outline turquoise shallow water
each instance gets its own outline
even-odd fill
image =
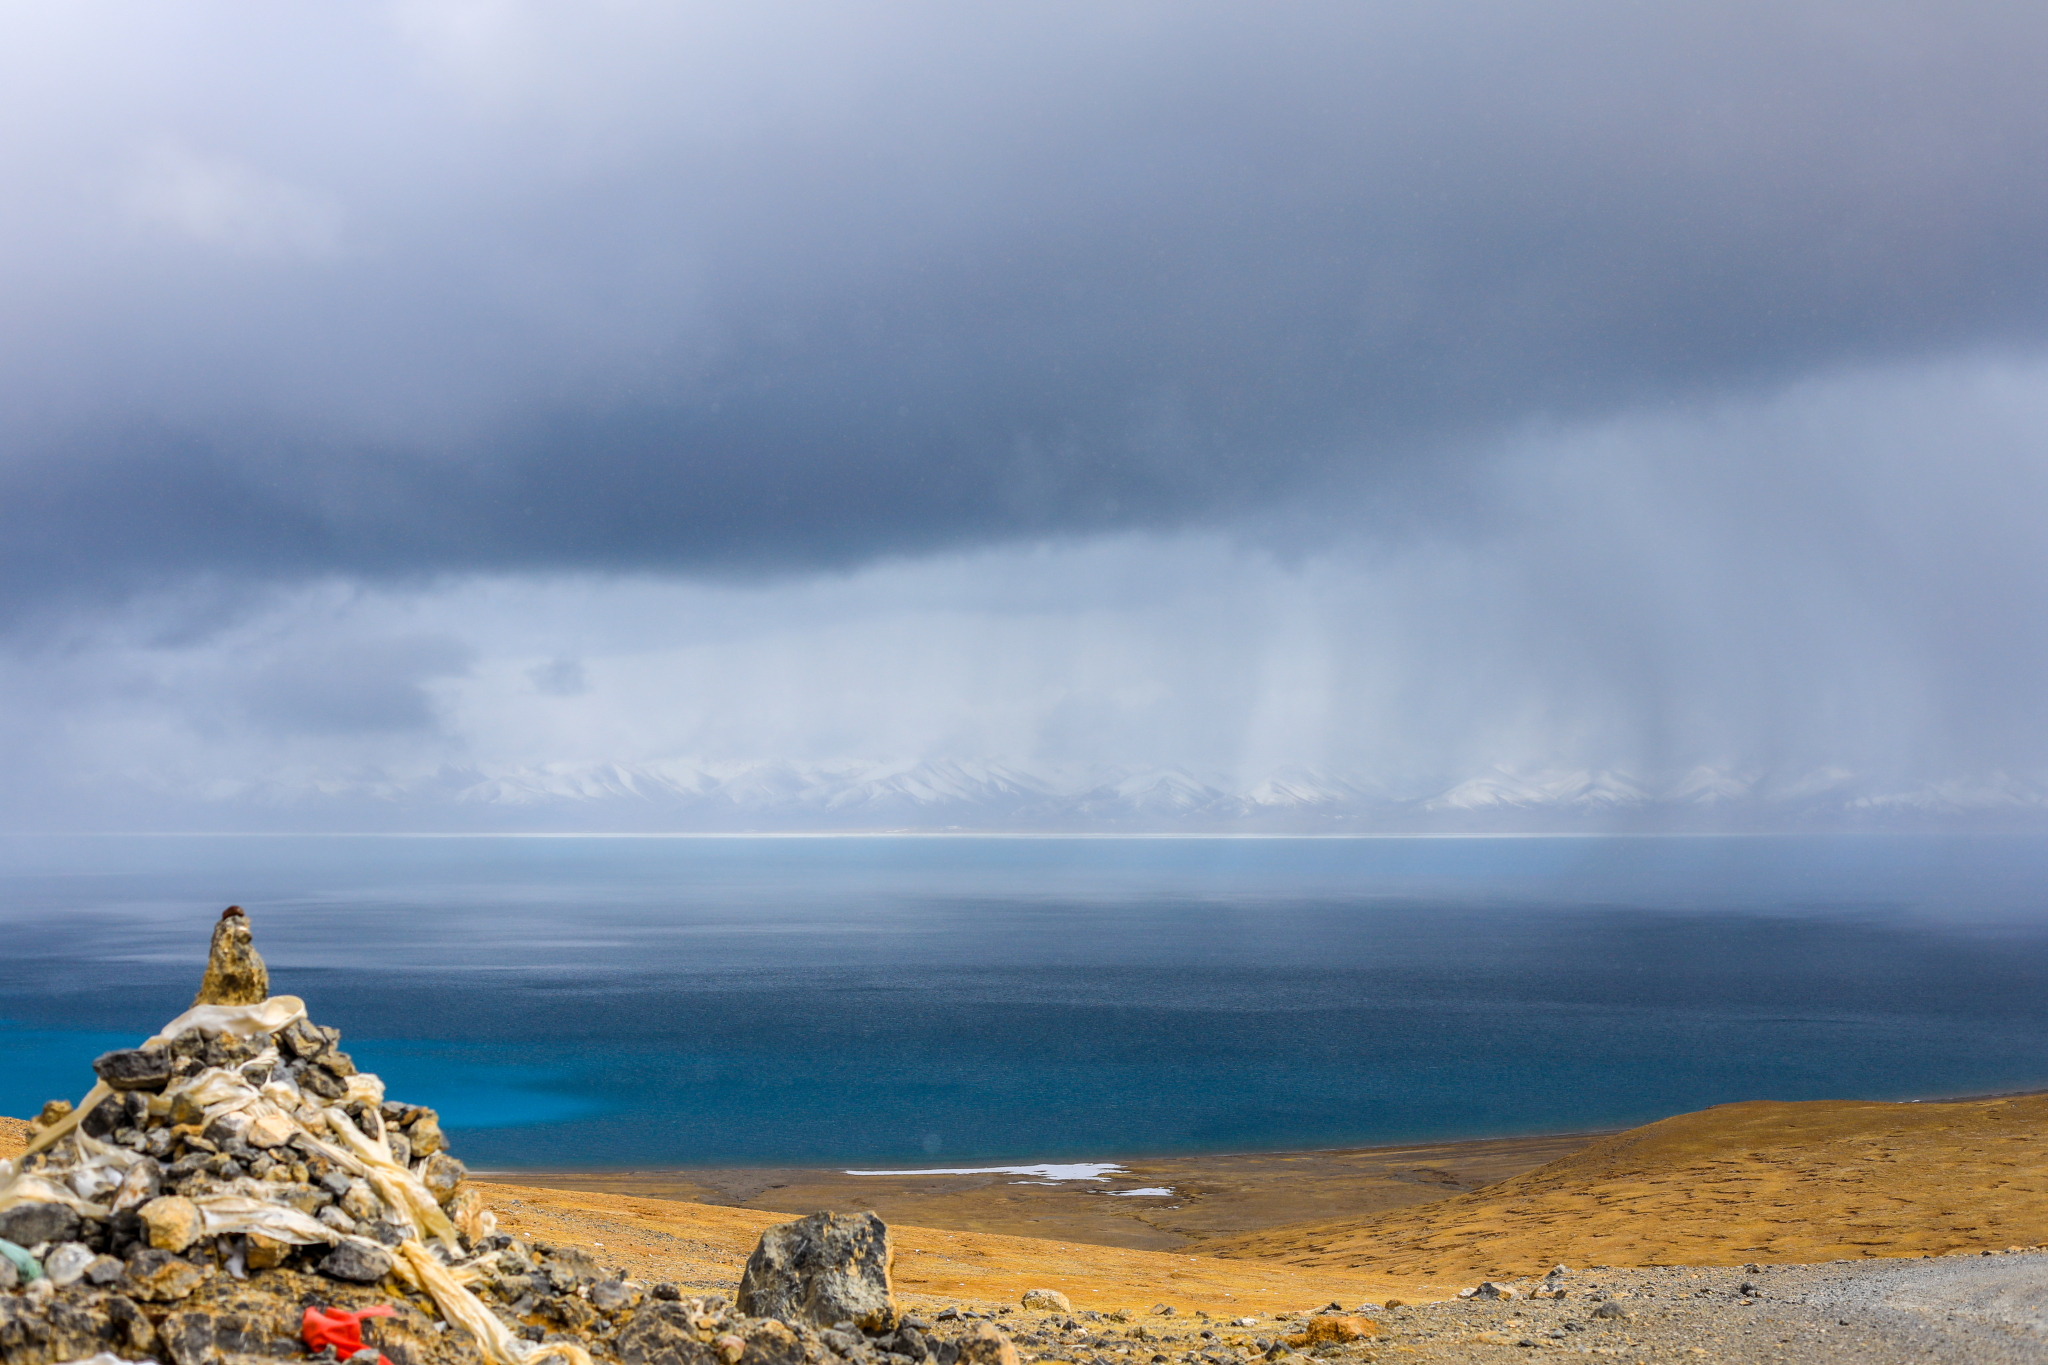
[[[798,840],[365,839],[0,839],[0,1113],[86,1089],[91,1055],[146,1034],[190,1001],[212,917],[230,900],[249,907],[277,990],[300,995],[399,1096],[439,1106],[473,1165],[925,1164],[1303,1147],[1619,1126],[1739,1098],[1918,1097],[2048,1087],[2048,841],[2025,838],[1189,840],[816,839]]]

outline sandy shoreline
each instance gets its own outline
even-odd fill
[[[1210,1239],[1289,1224],[1382,1214],[1482,1188],[1577,1152],[1604,1134],[1582,1133],[1350,1149],[1130,1158],[1099,1178],[1045,1178],[1045,1174],[988,1167],[955,1174],[913,1171],[855,1175],[836,1167],[758,1167],[616,1170],[519,1169],[476,1173],[496,1183],[765,1211],[873,1210],[888,1222],[1158,1251],[1197,1249]],[[1167,1189],[1167,1196],[1128,1192]]]

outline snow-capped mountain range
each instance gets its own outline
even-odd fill
[[[1890,828],[1905,825],[2048,825],[2048,781],[2001,774],[1928,783],[1885,783],[1836,767],[1788,775],[1698,768],[1661,783],[1606,769],[1494,770],[1451,783],[1392,783],[1326,772],[1287,772],[1244,783],[1172,768],[1043,773],[995,762],[672,762],[562,764],[487,770],[449,768],[413,777],[262,783],[241,790],[231,805],[402,814],[408,823],[466,828],[730,831],[881,831],[1313,833]]]

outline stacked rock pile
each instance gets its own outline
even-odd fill
[[[387,1099],[381,1080],[354,1067],[336,1031],[313,1024],[299,998],[272,995],[244,913],[232,907],[216,927],[205,981],[193,1007],[139,1047],[106,1054],[93,1063],[98,1081],[79,1104],[46,1104],[21,1157],[0,1164],[0,1365],[44,1365],[103,1357],[194,1365],[338,1357],[333,1345],[309,1352],[310,1314],[364,1309],[358,1365],[539,1365],[618,1361],[638,1365],[1016,1365],[1015,1349],[990,1326],[954,1339],[899,1315],[890,1292],[887,1231],[876,1218],[819,1215],[769,1231],[747,1268],[736,1305],[606,1273],[587,1253],[503,1237],[447,1146],[434,1110]]]

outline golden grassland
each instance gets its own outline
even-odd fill
[[[1225,1316],[1316,1307],[1335,1299],[1350,1304],[1391,1295],[1443,1297],[1456,1289],[1448,1283],[1430,1288],[1367,1273],[1318,1269],[1028,1237],[893,1224],[894,1284],[909,1304],[1015,1304],[1026,1288],[1060,1289],[1080,1308],[1145,1312],[1158,1303]],[[812,1210],[769,1212],[600,1193],[483,1183],[480,1187],[506,1230],[527,1239],[591,1246],[607,1265],[623,1265],[638,1274],[729,1294],[762,1228]]]
[[[1810,1262],[1874,1256],[1914,1256],[2042,1242],[2048,1230],[2048,1095],[1952,1103],[1762,1102],[1733,1104],[1679,1116],[1595,1141],[1583,1150],[1489,1187],[1378,1217],[1274,1227],[1204,1243],[1211,1254],[1269,1260],[1300,1268],[1368,1270],[1395,1278],[1476,1278],[1537,1272],[1556,1262],[1625,1266]]]

